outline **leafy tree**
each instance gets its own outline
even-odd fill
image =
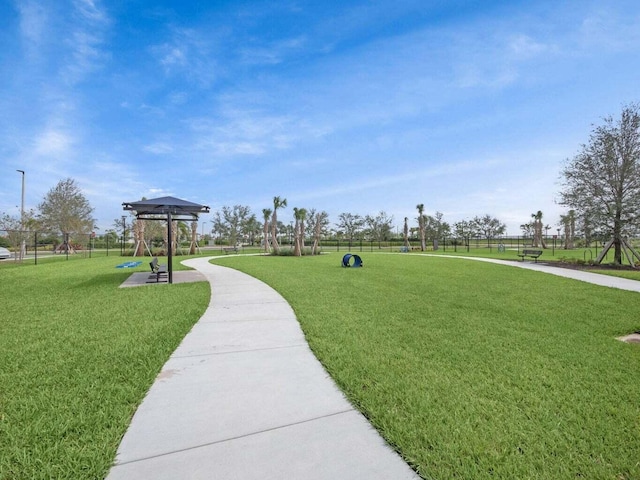
[[[70,178],[61,181],[46,194],[42,202],[38,205],[39,215],[39,220],[44,229],[53,233],[67,234],[74,233],[88,233],[94,229],[95,220],[92,216],[93,210],[89,203],[74,180]]]
[[[0,230],[6,231],[8,243],[14,250],[15,254],[13,259],[22,261],[24,252],[22,248],[23,242],[26,242],[28,233],[27,229],[34,226],[35,221],[34,217],[34,213],[32,210],[28,212],[24,212],[24,218],[22,219],[18,216],[14,216],[4,213],[0,216]]]
[[[450,234],[451,227],[447,222],[443,222],[443,214],[437,211],[434,216],[426,216],[425,227],[426,233],[434,239],[442,239]]]
[[[458,222],[454,223],[454,234],[457,239],[462,240],[462,243],[468,245],[469,238],[476,236],[477,232],[477,228],[473,221],[467,220],[463,220]]]
[[[260,231],[262,227],[260,223],[256,218],[255,214],[250,214],[244,223],[242,233],[248,240],[251,245],[253,245],[255,241],[256,236],[259,236]]]
[[[364,223],[367,227],[368,233],[371,237],[379,242],[384,241],[389,239],[391,234],[393,221],[393,216],[388,216],[385,211],[381,211],[375,216],[365,215]]]
[[[111,229],[106,231],[104,235],[103,234],[102,239],[105,243],[105,245],[109,245],[112,249],[118,242],[118,233],[114,230]]]
[[[223,206],[221,211],[215,211],[213,218],[213,224],[214,228],[219,234],[227,239],[230,245],[236,245],[244,232],[246,232],[247,224],[251,218],[250,206],[234,205],[233,207]]]
[[[519,225],[524,237],[531,237],[533,236],[534,228],[534,224],[533,222],[529,222],[527,223]]]
[[[576,211],[579,216],[586,215],[595,230],[603,229],[611,237],[614,248],[614,264],[621,264],[624,238],[637,232],[640,225],[640,104],[630,104],[622,108],[620,118],[606,117],[602,125],[593,127],[588,143],[582,146],[577,155],[567,161],[562,172],[564,180],[560,203]]]
[[[338,229],[342,231],[348,240],[350,247],[353,241],[358,234],[362,231],[364,224],[364,220],[359,214],[343,213],[339,214],[339,221],[337,224]]]
[[[492,217],[488,213],[481,217],[475,216],[472,221],[475,231],[480,234],[486,239],[488,246],[491,239],[503,234],[506,229],[506,225],[501,222],[496,218]]]

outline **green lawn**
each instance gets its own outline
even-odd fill
[[[315,257],[245,257],[229,255],[219,261],[264,279],[282,293],[294,307],[311,346],[347,395],[424,478],[554,478],[625,479],[640,478],[640,387],[636,379],[640,368],[640,346],[620,343],[613,337],[640,329],[638,293],[619,291],[525,270],[465,260],[414,255],[382,255],[362,251],[365,269],[341,269],[341,252]],[[161,285],[124,289],[116,288],[132,271],[114,269],[115,265],[131,258],[113,257],[73,258],[34,265],[0,264],[1,317],[0,326],[0,479],[100,479],[107,473],[131,416],[165,361],[204,310],[210,296],[208,283]]]
[[[210,290],[207,281],[194,284],[159,285],[121,289],[117,288],[133,270],[114,269],[115,265],[132,259],[113,256],[100,258],[84,259],[78,257],[23,266],[5,261],[0,267],[0,288],[2,303],[0,319],[0,480],[35,479],[103,479],[114,459],[117,447],[136,408],[164,363],[206,308]],[[146,271],[149,266],[145,263],[135,270]],[[173,268],[181,269],[177,261]]]
[[[341,254],[299,258],[239,257],[225,259],[223,264],[246,271],[275,287],[293,305],[311,347],[346,394],[419,473],[426,479],[538,478],[543,479],[640,479],[640,346],[621,343],[614,338],[640,329],[640,294],[604,288],[536,272],[466,260],[405,255],[379,255],[362,253],[365,269],[341,269]]]

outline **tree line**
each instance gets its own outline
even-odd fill
[[[374,215],[364,215],[348,212],[340,213],[336,222],[332,224],[326,211],[296,207],[293,208],[293,221],[288,225],[278,220],[278,212],[287,207],[287,199],[276,195],[273,199],[273,208],[263,208],[261,222],[249,206],[242,205],[224,206],[213,214],[211,233],[217,241],[235,245],[246,243],[252,245],[260,244],[265,252],[280,253],[282,242],[290,244],[293,255],[299,256],[305,253],[305,247],[309,246],[309,253],[317,255],[322,238],[331,238],[351,243],[361,240],[384,242],[398,237],[398,232],[394,232],[394,217],[382,211]],[[405,218],[407,237],[413,239],[420,237],[420,250],[426,250],[428,241],[445,238],[452,238],[464,242],[477,237],[492,239],[504,234],[506,227],[504,223],[488,214],[457,222],[452,225],[444,221],[442,212],[437,212],[433,215],[424,214],[424,204],[418,204],[417,226],[408,227],[408,218]]]
[[[559,203],[569,209],[561,216],[559,225],[563,228],[565,248],[573,248],[575,238],[581,237],[587,246],[596,238],[609,240],[597,261],[601,261],[609,248],[614,248],[614,263],[621,264],[624,256],[633,264],[640,261],[640,255],[628,240],[640,232],[640,104],[632,103],[624,106],[619,117],[605,117],[602,124],[593,126],[588,140],[573,158],[567,159],[561,174],[562,186]],[[289,235],[295,255],[302,254],[308,242],[311,253],[317,253],[320,239],[329,235],[349,241],[360,239],[384,241],[393,237],[393,217],[382,211],[375,215],[362,215],[346,212],[340,214],[333,228],[325,211],[295,207],[293,211],[294,220],[288,227],[278,220],[278,212],[287,207],[287,199],[275,196],[272,207],[262,209],[262,223],[247,206],[237,205],[214,212],[212,233],[234,245],[240,242],[255,243],[259,238],[266,251],[279,253],[282,234]],[[4,231],[9,242],[15,246],[24,245],[25,231],[39,231],[63,236],[63,246],[69,249],[69,234],[88,234],[96,228],[93,209],[74,180],[69,178],[61,181],[47,193],[35,211],[22,212],[19,217],[3,213],[0,217],[0,229]],[[417,225],[409,226],[409,218],[404,218],[403,235],[407,243],[409,238],[419,238],[420,250],[425,250],[428,239],[452,238],[461,240],[482,237],[488,240],[504,234],[506,227],[500,220],[488,214],[450,224],[444,221],[442,213],[424,214],[424,204],[417,204]],[[524,235],[531,236],[534,245],[546,248],[545,234],[551,227],[542,223],[542,211],[531,214],[531,221],[520,225]],[[196,237],[197,225],[179,225],[177,230],[185,230],[182,237]]]

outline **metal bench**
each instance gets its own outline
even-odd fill
[[[238,249],[235,245],[234,247],[223,247],[223,251],[227,254],[230,252],[238,253]]]
[[[534,249],[523,249],[522,252],[518,253],[517,255],[522,258],[523,262],[526,256],[534,259],[536,264],[537,263],[537,259],[541,256],[543,252],[542,250]]]
[[[161,278],[165,278],[168,274],[166,265],[158,265],[158,258],[154,257],[152,261],[149,264],[152,272],[148,279],[151,280],[155,279],[156,283],[160,282]]]

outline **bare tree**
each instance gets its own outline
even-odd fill
[[[566,162],[562,175],[564,180],[560,203],[575,210],[578,215],[587,215],[595,230],[603,229],[612,239],[595,262],[601,262],[607,249],[613,244],[614,250],[614,264],[621,264],[623,249],[628,246],[625,237],[636,233],[640,225],[640,104],[630,104],[622,108],[620,118],[606,117],[602,125],[593,127],[588,143],[582,146],[578,154]]]
[[[389,239],[392,230],[393,216],[389,216],[386,212],[381,211],[375,216],[366,215],[364,221],[368,228],[368,232],[372,239],[382,242]]]
[[[317,255],[319,247],[321,236],[326,233],[329,225],[329,217],[328,213],[324,211],[320,212],[316,212],[313,208],[309,213],[309,217],[307,226],[313,233],[313,243],[311,251],[312,255]]]

